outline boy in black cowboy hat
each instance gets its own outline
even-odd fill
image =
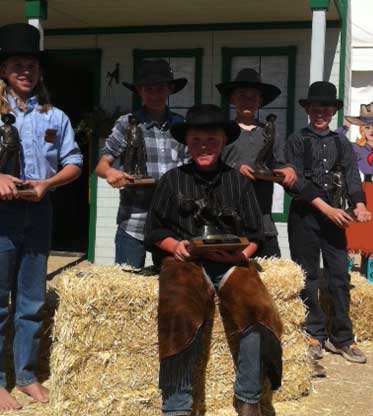
[[[143,107],[134,113],[122,116],[116,121],[111,134],[107,139],[99,162],[96,169],[97,174],[108,182],[111,186],[120,190],[120,202],[117,219],[118,227],[115,240],[116,247],[115,262],[119,264],[127,264],[138,269],[144,266],[146,252],[143,244],[144,236],[143,227],[154,189],[152,186],[133,188],[129,189],[128,186],[134,178],[125,171],[129,167],[123,166],[123,171],[117,169],[112,166],[115,160],[119,158],[126,148],[130,117],[135,116],[143,133],[147,158],[146,164],[148,175],[157,180],[170,169],[184,162],[185,158],[185,148],[171,137],[170,128],[174,123],[183,121],[183,117],[170,111],[167,106],[167,100],[169,95],[177,93],[184,88],[187,83],[185,78],[174,79],[172,71],[168,63],[162,59],[157,60],[145,60],[140,67],[134,84],[123,82],[123,85],[141,97],[143,102]]]
[[[263,379],[262,368],[268,373],[274,389],[281,384],[281,349],[279,340],[282,330],[281,322],[268,292],[260,280],[254,265],[249,262],[263,237],[262,228],[262,216],[251,181],[221,161],[220,156],[225,144],[234,142],[240,134],[240,127],[234,122],[225,120],[223,112],[214,105],[194,106],[187,112],[186,122],[174,125],[170,130],[177,141],[187,145],[193,162],[171,170],[162,177],[156,189],[145,227],[145,242],[151,250],[160,250],[163,258],[160,279],[158,317],[159,350],[160,356],[160,386],[162,390],[164,415],[191,415],[193,405],[193,373],[200,354],[203,328],[214,307],[214,294],[219,294],[222,316],[232,324],[239,343],[236,380],[234,387],[236,409],[240,416],[257,416],[261,414],[259,403]],[[241,219],[234,224],[222,218],[227,233],[247,237],[250,242],[246,248],[232,252],[220,251],[192,259],[189,250],[191,239],[200,235],[200,226],[194,218],[193,213],[183,201],[194,201],[207,200],[218,212],[221,206]]]
[[[12,342],[16,388],[36,400],[44,403],[48,402],[48,389],[39,383],[36,376],[42,324],[42,309],[45,299],[47,264],[50,247],[52,220],[52,209],[49,196],[49,190],[71,182],[81,175],[82,156],[74,139],[74,133],[68,117],[60,110],[51,104],[42,77],[42,65],[44,54],[39,50],[40,34],[36,28],[27,24],[10,24],[0,28],[0,95],[1,131],[7,136],[8,148],[5,152],[13,151],[13,167],[3,166],[0,172],[0,412],[18,409],[22,407],[6,390],[6,337],[9,320],[13,322],[14,334]],[[27,185],[34,191],[32,195],[26,196],[21,194],[17,185]],[[10,316],[9,303],[10,296],[12,307]]]
[[[215,85],[220,93],[229,100],[230,104],[234,106],[236,111],[236,120],[241,128],[241,134],[237,141],[227,146],[223,152],[223,161],[233,167],[239,169],[241,173],[254,180],[254,188],[263,213],[265,239],[262,246],[255,255],[262,257],[281,256],[280,250],[277,238],[277,230],[272,218],[273,183],[255,178],[254,173],[255,161],[264,144],[263,125],[256,117],[259,109],[276,99],[282,93],[276,86],[262,82],[258,73],[254,69],[246,68],[241,70],[233,81]],[[273,159],[267,162],[274,168],[274,172],[284,175],[283,185],[291,187],[295,182],[296,178],[295,170],[285,162],[284,153],[284,138],[277,137],[273,151]]]
[[[365,206],[365,197],[351,143],[347,138],[330,130],[329,125],[336,112],[343,106],[343,101],[336,98],[336,87],[328,82],[315,82],[309,87],[308,98],[299,100],[300,105],[304,108],[310,119],[309,125],[289,137],[286,147],[287,158],[296,168],[299,177],[293,190],[295,196],[291,204],[288,223],[289,240],[292,259],[303,267],[306,273],[305,287],[301,295],[308,308],[306,320],[306,329],[309,335],[311,353],[314,359],[322,359],[322,348],[341,355],[350,362],[365,363],[367,359],[354,342],[352,325],[349,315],[350,294],[345,229],[353,219],[348,213],[331,205],[331,194],[333,190],[332,175],[337,166],[341,166],[348,193],[354,205],[353,211],[357,221],[364,222],[369,221],[370,215]],[[318,289],[320,257],[320,250],[322,255],[328,281],[328,288],[334,311],[331,321],[329,335],[327,332],[325,316],[320,306]],[[320,375],[326,375],[321,367]]]

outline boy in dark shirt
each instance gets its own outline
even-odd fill
[[[203,326],[214,306],[214,294],[219,294],[222,316],[229,318],[240,338],[236,381],[234,387],[236,409],[240,416],[257,416],[261,414],[259,403],[263,379],[262,368],[268,374],[274,390],[281,384],[281,348],[279,340],[282,329],[281,322],[268,292],[260,280],[254,265],[249,262],[263,239],[262,216],[251,182],[237,171],[221,162],[220,155],[226,143],[235,141],[241,132],[236,122],[225,122],[223,113],[218,107],[211,105],[194,106],[187,114],[186,122],[174,125],[171,131],[176,140],[188,146],[193,163],[168,171],[161,179],[155,192],[145,227],[145,242],[150,250],[160,249],[164,258],[159,279],[160,289],[159,293],[158,324],[160,359],[160,386],[162,390],[164,415],[191,415],[193,405],[193,373],[199,356]],[[200,203],[215,208],[207,213],[212,216],[219,213],[224,232],[248,238],[249,243],[243,250],[210,252],[203,257],[192,258],[190,252],[191,240],[201,234],[196,219],[195,207]]]
[[[349,361],[359,363],[366,363],[366,357],[355,344],[352,323],[349,316],[350,293],[348,267],[348,259],[345,229],[352,220],[353,214],[358,222],[370,221],[370,213],[366,210],[364,194],[352,145],[346,137],[330,130],[329,125],[337,110],[343,106],[343,102],[336,98],[336,87],[328,82],[316,82],[310,86],[307,98],[299,101],[310,118],[310,124],[289,137],[286,147],[288,161],[297,168],[298,179],[294,188],[294,198],[291,204],[288,225],[291,258],[300,265],[306,273],[305,287],[301,295],[309,311],[306,320],[306,329],[309,335],[311,353],[314,359],[322,359],[323,347],[332,352],[340,354]],[[329,335],[327,332],[325,316],[318,301],[320,253],[321,252],[328,282],[328,288],[334,312],[331,318]],[[342,171],[347,193],[352,203],[352,214],[333,206],[334,180],[337,168]]]
[[[222,95],[229,99],[230,104],[234,105],[236,112],[236,121],[242,129],[238,140],[224,148],[222,156],[223,161],[230,166],[240,170],[240,172],[254,181],[254,188],[263,214],[264,230],[265,239],[260,249],[256,252],[256,256],[261,257],[281,256],[277,235],[278,233],[272,217],[272,203],[274,187],[273,182],[255,178],[254,171],[256,158],[264,145],[264,125],[256,118],[259,109],[276,99],[282,93],[276,86],[262,82],[258,73],[254,69],[245,68],[238,73],[235,80],[217,85],[216,87]],[[269,167],[274,168],[274,172],[284,175],[283,185],[290,187],[295,183],[296,175],[294,168],[285,162],[284,149],[284,138],[278,136],[275,141],[272,160],[266,161]]]

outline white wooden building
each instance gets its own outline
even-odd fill
[[[327,80],[336,84],[340,95],[345,101],[345,111],[349,114],[350,58],[350,37],[349,0],[231,0],[192,0],[186,1],[118,0],[77,0],[73,1],[63,0],[2,0],[2,7],[8,4],[9,13],[0,17],[0,24],[33,19],[32,23],[44,27],[45,47],[56,60],[62,84],[67,88],[66,76],[79,81],[70,100],[65,100],[66,107],[88,95],[87,85],[81,89],[79,85],[91,81],[91,102],[112,113],[118,106],[123,111],[131,110],[135,99],[120,81],[132,81],[135,68],[143,58],[163,57],[169,60],[176,77],[184,76],[190,79],[187,88],[170,99],[170,107],[181,113],[196,102],[222,104],[214,84],[230,79],[244,66],[255,67],[261,74],[264,82],[276,84],[283,91],[280,97],[263,110],[263,114],[272,111],[279,115],[278,127],[280,134],[286,135],[308,123],[304,113],[297,100],[306,96],[310,81]],[[97,140],[90,144],[89,219],[87,237],[89,259],[100,264],[112,264],[114,256],[114,240],[116,213],[118,205],[118,191],[111,189],[103,180],[99,180],[92,174],[100,145]],[[288,198],[278,188],[274,210],[280,233],[280,240],[284,256],[288,255],[286,228]],[[119,83],[112,81],[110,85],[108,75],[116,69],[119,63]],[[335,126],[344,119],[341,111],[334,121]],[[68,114],[70,109],[63,107]],[[81,59],[85,66],[79,65]]]

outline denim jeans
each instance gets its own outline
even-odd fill
[[[308,309],[308,313],[306,317],[306,330],[308,334],[322,343],[329,337],[334,345],[343,346],[352,344],[354,339],[352,324],[349,314],[350,298],[350,278],[348,272],[348,264],[347,245],[345,231],[339,228],[321,214],[300,201],[293,200],[290,209],[288,225],[290,250],[292,259],[302,267],[306,274],[305,286],[301,293],[301,297]],[[330,319],[329,328],[327,328],[326,316],[320,305],[319,296],[319,280],[320,252],[322,255],[328,290],[334,312]]]
[[[127,264],[135,268],[139,268],[143,267],[145,263],[146,251],[144,246],[144,242],[133,237],[122,229],[120,226],[118,226],[115,238],[115,263],[120,264]]]
[[[239,348],[237,360],[237,364],[236,379],[234,385],[234,393],[237,398],[246,403],[259,403],[262,387],[261,339],[259,333],[249,327],[242,335],[239,341]],[[169,416],[176,416],[191,415],[193,404],[193,384],[192,382],[174,391],[168,392],[162,392],[163,405],[162,408],[163,414]],[[233,266],[209,262],[204,262],[203,267],[207,275],[216,289],[217,289],[226,272]],[[200,330],[194,339],[193,343],[201,343],[202,339]],[[194,371],[191,367],[188,371]],[[186,378],[192,380],[192,376]]]
[[[6,331],[7,325],[11,318],[9,311],[9,296],[11,295],[12,312],[14,329],[13,349],[16,384],[21,386],[36,382],[35,370],[38,358],[42,320],[40,311],[45,301],[47,262],[50,246],[51,222],[51,208],[49,198],[45,197],[41,202],[36,203],[16,201],[6,202],[0,201],[0,342],[0,386],[6,386]]]

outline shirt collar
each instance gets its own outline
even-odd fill
[[[27,112],[31,112],[38,104],[38,100],[37,96],[33,96],[26,100],[27,110]],[[12,108],[18,111],[20,110],[18,104],[18,102],[16,98],[10,95],[8,96],[8,100]]]
[[[323,137],[330,135],[330,133],[334,133],[329,129],[328,129],[322,132],[321,133],[315,130],[312,126],[312,125],[309,124],[307,127],[308,131],[309,130],[318,136]]]
[[[134,113],[140,123],[143,123],[147,129],[149,129],[153,127],[157,127],[161,129],[162,130],[168,130],[172,124],[176,123],[176,115],[171,112],[168,106],[166,106],[165,111],[164,117],[164,121],[160,124],[156,121],[152,120],[145,107],[143,107]]]

